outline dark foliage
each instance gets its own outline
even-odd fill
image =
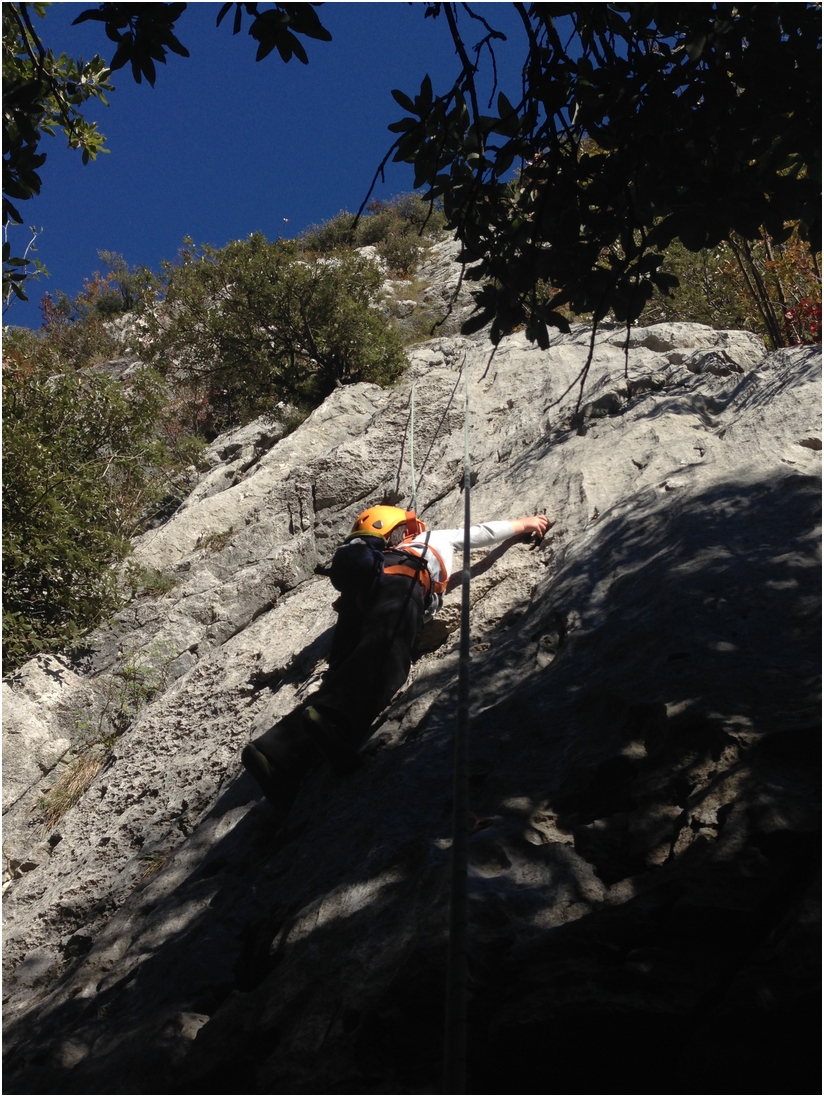
[[[600,318],[610,311],[621,321],[635,321],[656,289],[666,292],[675,282],[661,267],[663,251],[676,239],[691,251],[714,247],[734,233],[746,240],[758,239],[763,229],[774,241],[785,241],[795,223],[817,252],[820,247],[820,8],[813,4],[751,4],[515,5],[523,22],[526,45],[523,92],[517,104],[499,94],[495,114],[482,114],[476,90],[477,62],[470,61],[457,20],[457,4],[432,4],[426,15],[445,18],[463,67],[450,90],[437,96],[427,76],[416,96],[392,93],[409,115],[390,127],[398,134],[393,159],[415,164],[415,185],[442,201],[448,222],[456,227],[467,261],[481,260],[469,277],[489,283],[477,293],[478,309],[463,330],[473,332],[491,321],[493,342],[522,322],[529,337],[547,346],[547,326],[568,327],[561,307]],[[514,165],[520,170],[514,182],[507,176]],[[487,43],[500,36],[488,28]]]
[[[135,531],[153,501],[167,489],[174,460],[156,431],[165,396],[157,377],[144,372],[128,389],[109,377],[96,373],[56,372],[32,334],[22,329],[10,336],[3,369],[3,627],[4,673],[39,651],[58,650],[116,608],[120,600],[111,563],[128,552],[128,537]]]

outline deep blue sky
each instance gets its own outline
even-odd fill
[[[110,153],[83,167],[78,153],[66,150],[64,136],[44,137],[41,148],[48,153],[40,196],[20,205],[26,224],[44,229],[36,247],[51,276],[29,285],[29,303],[16,302],[4,317],[5,323],[39,327],[41,294],[59,289],[74,297],[86,276],[100,268],[99,249],[122,253],[128,262],[157,269],[162,258],[173,259],[184,236],[217,246],[260,230],[270,239],[294,235],[310,224],[327,220],[342,209],[357,210],[393,137],[386,127],[405,113],[390,96],[393,87],[414,95],[428,72],[437,92],[450,86],[459,67],[444,18],[424,18],[424,3],[338,3],[321,5],[318,14],[334,39],[328,43],[304,39],[310,64],[283,63],[276,51],[258,64],[254,60],[256,45],[246,32],[231,36],[232,13],[216,28],[219,3],[191,3],[176,25],[177,36],[192,54],[188,59],[170,54],[166,66],[159,65],[156,86],[135,85],[129,69],[114,72],[108,109],[95,102],[86,114],[98,120]],[[55,3],[36,24],[47,47],[74,56],[111,58],[114,48],[97,22],[71,27],[72,20],[93,3]],[[494,26],[511,33],[508,43],[497,46],[500,87],[515,101],[519,92],[520,23],[510,3],[480,3],[472,6]],[[388,197],[412,189],[412,167],[391,164],[375,196]],[[471,46],[484,35],[480,23],[464,24],[465,41]],[[13,252],[26,247],[26,226],[13,230]]]

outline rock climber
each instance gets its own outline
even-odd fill
[[[368,508],[358,516],[343,546],[336,552],[330,569],[321,569],[341,593],[334,607],[339,611],[327,668],[320,687],[306,705],[294,711],[244,748],[241,761],[261,787],[269,802],[279,811],[286,810],[295,797],[305,775],[320,754],[337,774],[349,773],[361,763],[358,753],[372,723],[408,677],[414,647],[424,621],[430,619],[440,606],[452,568],[455,550],[464,548],[464,529],[428,530],[413,511],[382,505]],[[471,526],[469,539],[471,548],[487,547],[526,533],[542,539],[550,523],[545,514],[504,521],[494,521]]]

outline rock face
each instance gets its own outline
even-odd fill
[[[462,524],[463,368],[468,371],[474,520],[547,512],[555,523],[541,546],[510,542],[472,560],[469,1090],[476,1093],[806,1093],[817,1052],[819,633],[820,350],[802,347],[767,355],[755,336],[675,323],[633,332],[599,331],[581,408],[575,406],[590,333],[578,327],[542,352],[514,334],[491,356],[483,337],[438,339],[412,348],[410,369],[393,392],[362,384],[339,390],[287,438],[260,421],[214,443],[213,465],[175,516],[137,541],[133,561],[166,577],[166,593],[137,600],[93,636],[78,660],[36,659],[5,683],[5,733],[16,746],[5,788],[6,1093],[439,1093],[460,590],[425,630],[411,676],[364,747],[365,767],[343,780],[318,765],[282,829],[238,762],[243,744],[303,700],[319,682],[335,619],[329,582],[313,574],[365,504],[410,501],[413,442],[418,509],[431,528]],[[43,793],[91,750],[103,765],[76,804],[46,828]]]

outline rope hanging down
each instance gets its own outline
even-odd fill
[[[421,464],[416,485],[414,458],[414,411],[412,405],[410,409],[410,459],[413,490],[410,507],[417,512],[416,502],[417,486],[424,480],[424,471],[436,441],[439,436],[460,383],[465,363],[466,357],[464,354],[464,364],[459,372],[455,385],[450,395],[439,422],[430,440],[428,449]],[[411,402],[414,398],[414,390],[410,397]],[[402,464],[403,450],[402,446],[401,459]],[[416,381],[413,385],[413,390],[417,383]]]
[[[469,699],[470,579],[470,525],[469,390],[467,367],[464,363],[465,397],[464,422],[464,533],[457,720],[455,735],[452,853],[451,892],[450,896],[443,1093],[448,1094],[466,1094],[468,959],[467,943],[468,925],[469,754],[468,749]]]
[[[416,382],[413,382],[410,398],[410,456],[411,478],[412,491],[411,502],[411,509],[417,514],[417,494],[415,470],[414,444],[415,428],[415,421],[414,417],[415,407],[415,394]]]
[[[470,582],[471,477],[469,449],[469,387],[468,370],[465,359],[462,369],[465,391],[464,428],[464,532],[458,694],[454,758],[453,815],[451,878],[447,963],[443,1089],[444,1094],[466,1094],[468,963],[468,868],[469,810],[469,757],[468,744],[469,698]],[[410,397],[410,431],[411,507],[417,514],[417,489],[414,452],[415,421],[414,416],[415,382]],[[460,382],[460,374],[424,460],[425,465]]]

